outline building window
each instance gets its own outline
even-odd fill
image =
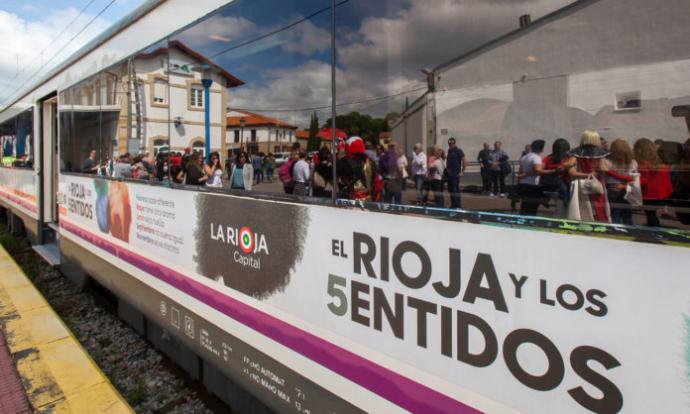
[[[234,141],[235,143],[239,143],[240,141],[240,131],[238,130],[234,130]]]
[[[158,154],[158,153],[162,151],[164,152],[168,152],[168,150],[167,141],[163,139],[155,139],[153,143],[153,150],[154,156]]]
[[[193,143],[192,148],[193,152],[197,152],[198,153],[203,157],[205,157],[205,143],[201,141],[197,141]]]
[[[159,79],[155,79],[154,84],[153,96],[153,100],[154,104],[163,104],[161,105],[167,104],[168,97],[167,96],[167,91],[168,93],[167,86],[165,80]]]
[[[621,93],[616,94],[616,103],[615,110],[618,111],[637,110],[641,109],[641,95],[640,91]]]
[[[204,108],[203,95],[203,87],[199,85],[192,85],[190,91],[190,107],[195,108]]]
[[[257,140],[257,130],[253,129],[251,131],[251,142],[256,142]]]

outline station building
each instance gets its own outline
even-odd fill
[[[205,153],[205,102],[202,76],[210,76],[212,83],[209,89],[210,103],[209,107],[211,150],[225,153],[225,124],[224,119],[228,98],[228,89],[244,84],[240,80],[181,42],[173,40],[164,46],[151,48],[104,72],[67,89],[60,93],[60,115],[63,170],[77,171],[81,162],[91,149],[96,149],[99,161],[104,161],[111,155],[149,152],[155,155],[160,150],[182,151],[189,146],[198,152]]]

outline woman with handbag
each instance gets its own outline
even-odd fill
[[[634,145],[634,152],[639,168],[643,200],[645,206],[663,206],[667,205],[667,200],[673,191],[670,176],[669,166],[663,163],[658,154],[655,144],[649,139],[643,138],[636,141]],[[645,212],[647,220],[647,226],[656,227],[660,226],[656,208],[645,208]]]
[[[628,191],[628,186],[635,181],[635,174],[638,174],[638,165],[634,157],[632,150],[626,140],[620,138],[613,141],[610,145],[610,153],[606,161],[606,183],[607,197],[611,207],[611,221],[615,224],[620,224],[633,225],[632,214],[632,210],[633,206],[626,200],[626,195]]]
[[[594,130],[588,129],[582,134],[580,146],[569,153],[570,159],[567,164],[572,165],[568,170],[570,176],[573,181],[571,188],[571,194],[577,191],[577,197],[578,205],[573,205],[573,199],[569,208],[569,217],[587,221],[610,222],[610,209],[605,188],[605,173],[607,169],[605,161],[608,152],[603,148],[599,134]],[[574,218],[573,210],[578,214]]]

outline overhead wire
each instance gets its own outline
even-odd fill
[[[226,53],[246,46],[285,31],[305,22],[321,14],[331,10],[331,6],[329,6],[318,10],[287,25],[261,35],[254,38],[220,51],[207,57],[208,59],[212,59]],[[351,0],[342,0],[335,5],[336,8],[348,2]]]
[[[24,83],[14,90],[14,92],[10,93],[3,103],[2,105],[5,105],[13,95],[26,86],[28,82],[44,69],[44,67],[54,60],[58,56],[81,34],[99,17],[109,8],[114,4],[116,0],[111,0],[108,4],[89,20],[89,22],[85,25],[62,46],[49,60],[45,62],[43,66],[38,68],[38,70],[31,74],[24,82]]]
[[[360,104],[376,102],[385,100],[416,92],[423,90],[427,90],[428,86],[420,86],[420,87],[387,95],[355,101],[340,103],[336,103],[335,107],[351,106]],[[321,110],[332,108],[330,104],[329,105],[301,108],[270,109],[248,108],[232,108],[233,110],[255,112],[285,112],[283,113],[292,112],[299,112]]]
[[[22,74],[40,57],[70,28],[76,21],[96,0],[90,0],[79,12],[68,24],[64,26],[62,30],[53,38],[51,42],[38,53],[29,63],[25,65],[23,69],[17,72],[13,78],[7,81],[7,85],[1,92],[0,90],[0,95],[6,91],[10,86],[13,81],[18,78],[20,74]]]

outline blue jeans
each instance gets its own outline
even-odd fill
[[[417,202],[421,203],[423,200],[423,186],[425,178],[425,176],[423,175],[414,175],[414,179],[416,194],[416,198]]]
[[[448,185],[448,190],[450,194],[450,208],[457,209],[461,208],[461,199],[459,183],[460,179],[456,174],[454,177],[452,173],[447,179]]]
[[[617,206],[611,205],[611,221],[615,224],[622,224],[631,225],[633,224],[632,213],[632,208],[624,198],[626,191],[624,190],[617,190],[614,188],[607,188],[607,194],[609,202]]]

